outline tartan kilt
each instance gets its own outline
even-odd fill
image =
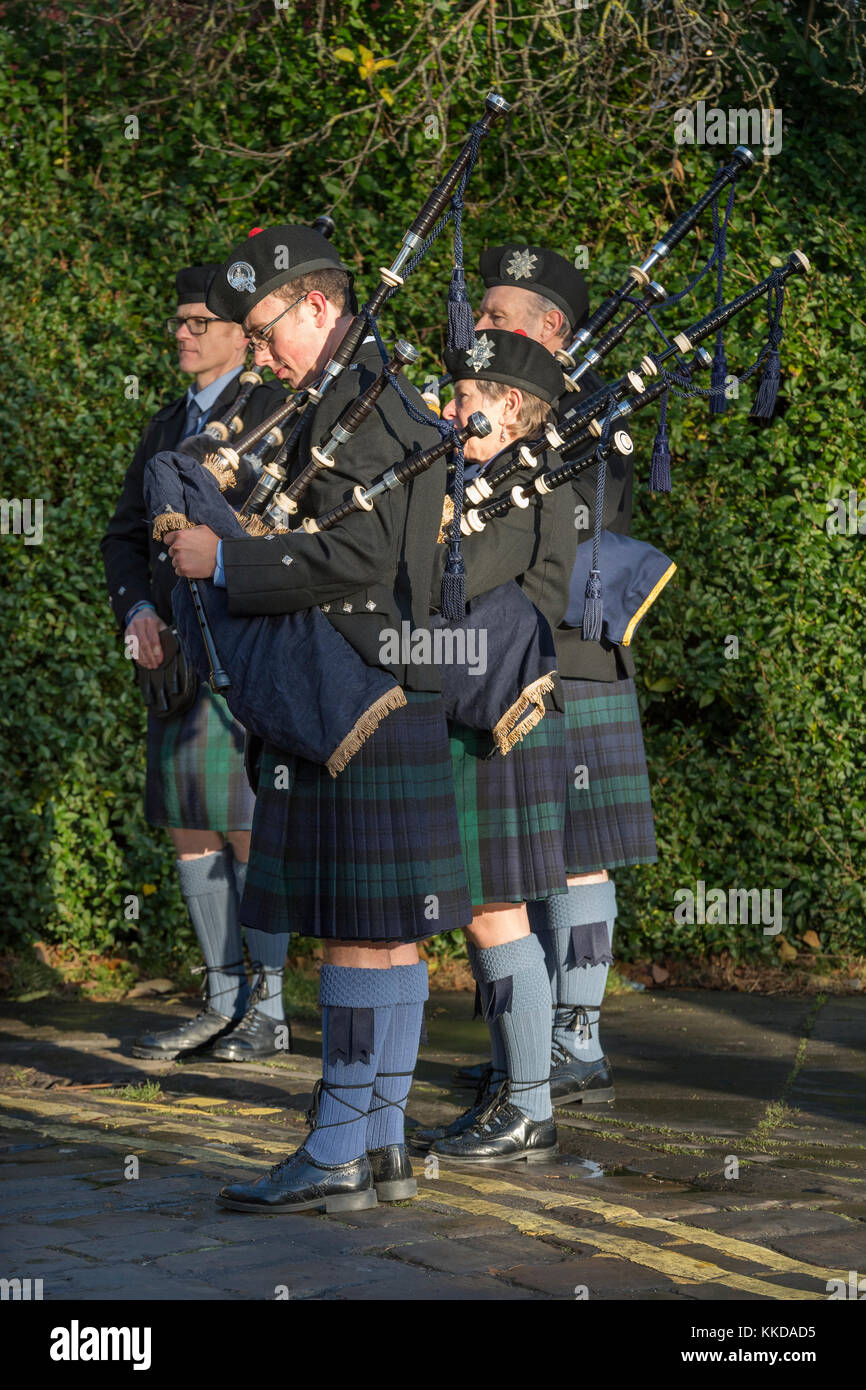
[[[146,818],[151,825],[175,828],[206,829],[224,832],[251,829],[255,800],[243,769],[244,730],[231,714],[224,700],[202,682],[194,705],[183,715],[163,720],[148,712],[145,804]]]
[[[564,679],[566,745],[568,764],[565,858],[569,874],[580,874],[657,860],[650,789],[634,681],[630,678],[612,682]],[[586,767],[586,786],[575,787],[576,769]]]
[[[270,933],[292,931],[304,936],[341,940],[412,941],[464,927],[471,922],[471,907],[464,873],[444,711],[440,695],[406,691],[407,706],[392,712],[335,779],[325,768],[265,744],[261,756],[251,849],[241,910],[242,925]]]
[[[453,722],[449,726],[453,773],[467,877],[474,906],[499,902],[522,902],[542,899],[567,891],[563,839],[565,809],[562,782],[565,753],[564,715],[549,710],[539,724],[504,756],[497,751],[490,755],[493,745],[490,735]]]

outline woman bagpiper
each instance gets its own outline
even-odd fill
[[[464,855],[473,904],[472,926],[466,929],[470,964],[494,1045],[493,1063],[473,1107],[446,1129],[416,1130],[410,1142],[445,1162],[480,1164],[522,1160],[542,1161],[557,1152],[549,1085],[551,1024],[550,989],[543,948],[530,929],[525,903],[540,900],[553,901],[566,891],[560,782],[565,753],[564,718],[548,701],[543,719],[503,756],[485,732],[450,722],[452,760]],[[448,353],[445,364],[455,383],[455,424],[464,426],[474,411],[482,411],[493,425],[489,435],[466,444],[467,481],[485,477],[499,454],[523,435],[538,436],[562,390],[562,372],[550,353],[524,335],[488,329],[469,353]],[[469,600],[517,579],[521,590],[552,629],[564,618],[576,545],[569,488],[509,511],[463,541]],[[552,450],[541,459],[541,467],[554,467],[559,458]],[[511,481],[531,487],[531,477],[525,470]]]

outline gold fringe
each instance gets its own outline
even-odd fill
[[[166,511],[154,518],[153,527],[153,539],[160,542],[167,532],[186,529],[194,529],[194,524],[184,514]]]
[[[205,456],[202,462],[202,467],[216,479],[221,493],[234,484],[235,480],[234,472],[224,459],[217,454],[213,453]]]
[[[247,516],[238,514],[238,519],[248,536],[255,537],[259,537],[271,534],[271,529],[264,523],[258,515],[251,515]]]
[[[545,714],[544,695],[554,690],[554,671],[539,678],[524,689],[518,699],[499,720],[493,730],[493,737],[499,748],[500,753],[504,756],[533,728],[541,721]]]
[[[407,701],[404,691],[398,686],[388,691],[371,705],[360,718],[327,760],[326,767],[333,778],[343,771],[352,757],[375,731],[384,717],[391,712],[407,705]]]
[[[450,542],[451,536],[451,532],[454,516],[454,506],[453,499],[450,495],[446,495],[444,499],[442,519],[439,534],[437,538],[437,544],[446,544]]]

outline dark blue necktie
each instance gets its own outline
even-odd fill
[[[198,433],[201,426],[203,413],[194,398],[187,403],[184,430],[184,438]]]

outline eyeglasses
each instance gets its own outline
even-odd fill
[[[217,317],[207,318],[198,316],[184,317],[177,316],[169,318],[166,322],[166,331],[169,336],[175,336],[181,327],[186,325],[193,336],[200,336],[206,333],[209,324],[218,322],[222,323],[231,321]]]
[[[251,346],[254,350],[269,348],[272,334],[272,330],[278,321],[299,304],[307,298],[307,291],[297,299],[267,324],[260,329],[246,331]]]

